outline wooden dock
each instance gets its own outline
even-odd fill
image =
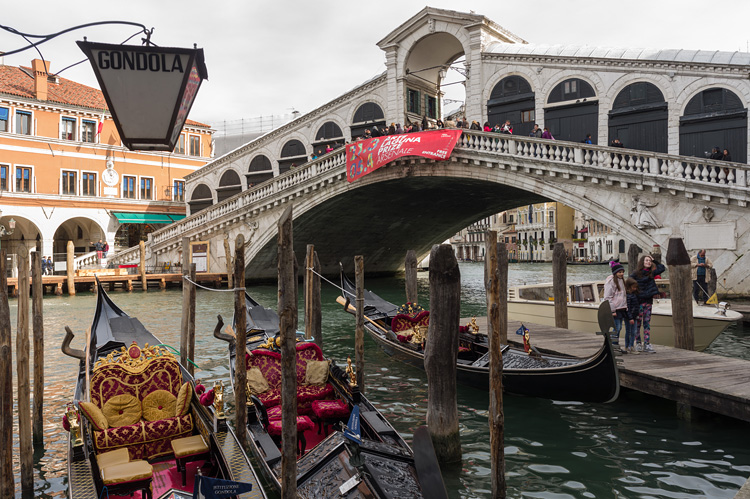
[[[142,290],[141,278],[140,274],[127,274],[123,275],[98,275],[100,281],[110,291],[117,287],[130,291],[135,287]],[[169,286],[182,286],[182,273],[155,273],[153,274],[146,274],[147,286],[154,286],[163,289]],[[51,292],[60,295],[67,291],[67,275],[42,276],[45,292]],[[210,287],[218,288],[227,284],[227,273],[198,273],[195,278],[199,284]],[[88,274],[74,277],[76,290],[95,290],[95,275]],[[18,293],[18,278],[10,276],[7,280],[9,295],[16,297]]]
[[[656,353],[627,354],[618,356],[621,386],[708,411],[750,422],[750,361],[655,345]],[[565,354],[575,356],[586,356],[595,353],[601,345],[602,338],[598,335],[523,322],[530,331],[532,345],[544,352]],[[519,346],[522,339],[514,333],[520,326],[520,322],[508,321],[508,341]],[[481,331],[487,331],[485,318],[476,318]],[[471,319],[462,319],[460,323],[464,324]],[[625,336],[621,333],[621,345]]]

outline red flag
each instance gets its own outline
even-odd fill
[[[98,125],[98,129],[97,134],[101,134],[103,127],[103,122],[100,121]]]
[[[462,132],[460,129],[441,129],[416,133],[392,135],[363,140],[347,145],[347,181],[351,182],[378,169],[382,166],[400,157],[407,156],[418,156],[442,160],[448,159]]]

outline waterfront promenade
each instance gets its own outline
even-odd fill
[[[655,345],[656,353],[627,354],[618,357],[621,386],[682,404],[750,422],[750,361],[669,347]],[[601,336],[592,334],[523,322],[531,332],[531,342],[539,351],[577,356],[585,356],[595,353],[601,345]],[[520,337],[512,333],[520,327],[520,322],[508,321],[508,340],[512,343],[520,343]],[[476,319],[481,331],[487,331],[486,316]],[[461,323],[469,322],[468,318],[462,319]]]
[[[125,290],[132,291],[134,287],[142,289],[142,283],[140,274],[129,274],[125,275],[102,275],[98,276],[100,282],[107,286],[107,290],[111,291],[117,287]],[[182,273],[146,273],[147,286],[157,286],[162,289],[170,285],[181,286],[182,280]],[[227,273],[196,273],[196,281],[202,285],[217,288],[227,283]],[[63,293],[63,286],[67,287],[67,276],[61,275],[43,276],[43,284],[47,293],[47,287],[51,287],[53,292],[59,295]],[[95,286],[95,277],[92,275],[74,276],[74,286],[78,289],[88,289]],[[10,277],[7,279],[9,296],[18,297],[18,277]]]

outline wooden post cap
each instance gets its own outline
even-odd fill
[[[690,265],[690,258],[685,247],[682,238],[670,238],[666,258],[666,262],[668,266],[681,265]]]

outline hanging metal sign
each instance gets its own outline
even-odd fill
[[[78,41],[78,45],[90,61],[123,143],[131,150],[148,150],[173,151],[202,81],[208,77],[202,49],[168,48],[164,47],[116,45]]]

